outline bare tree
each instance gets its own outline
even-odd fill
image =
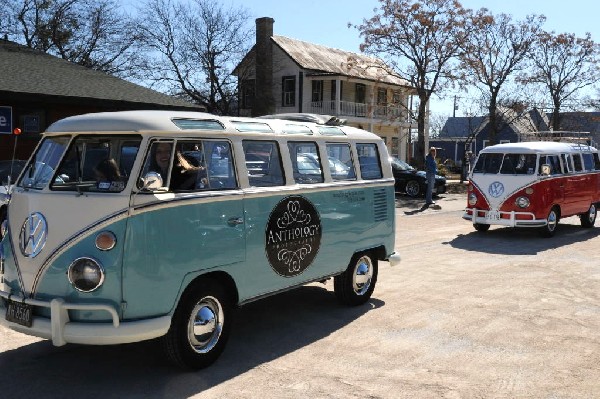
[[[449,115],[439,113],[435,113],[431,112],[429,120],[430,129],[431,133],[430,136],[438,138],[445,124],[449,117]]]
[[[600,54],[598,45],[593,42],[589,33],[583,38],[578,38],[573,34],[559,34],[542,32],[532,48],[532,55],[531,59],[532,67],[521,77],[521,81],[537,83],[544,86],[552,102],[552,115],[551,122],[554,130],[560,130],[560,111],[567,101],[573,99],[581,89],[592,85],[600,80]]]
[[[452,61],[457,55],[465,35],[465,11],[460,3],[454,0],[380,0],[380,7],[372,18],[363,20],[361,25],[356,26],[364,40],[360,50],[379,56],[384,59],[415,87],[419,100],[419,106],[417,116],[418,135],[417,152],[417,163],[422,166],[425,154],[425,128],[427,105],[433,93],[441,90],[456,79],[459,69],[451,67]]]
[[[80,65],[120,76],[129,76],[133,70],[137,53],[134,48],[137,38],[136,30],[129,17],[121,9],[117,0],[11,0],[0,5],[0,10],[5,17],[0,28],[6,37],[31,48],[55,55]]]
[[[489,138],[491,145],[496,143],[496,135],[499,129],[498,123],[503,119],[498,117],[498,107],[501,89],[508,83],[510,78],[524,67],[526,58],[529,54],[532,45],[541,26],[545,20],[545,16],[528,16],[524,21],[513,23],[511,16],[505,14],[491,15],[487,9],[483,8],[472,14],[471,22],[472,30],[466,41],[462,42],[463,50],[461,57],[463,68],[471,72],[473,82],[486,94],[488,101],[489,131]]]
[[[139,25],[148,54],[146,64],[146,80],[162,90],[186,97],[196,103],[205,107],[208,112],[220,114],[231,114],[237,100],[237,83],[231,72],[249,50],[253,33],[248,23],[250,19],[248,12],[244,9],[226,9],[210,0],[195,0],[189,3],[167,0],[150,0],[139,8],[140,17]]]

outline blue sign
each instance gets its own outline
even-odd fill
[[[0,134],[12,134],[12,107],[6,106],[0,106]]]

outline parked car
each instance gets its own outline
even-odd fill
[[[10,180],[13,184],[17,178],[27,162],[24,160],[0,160],[0,184],[4,186],[7,184],[9,175],[11,176]]]
[[[425,171],[419,171],[407,163],[394,157],[390,157],[390,161],[395,181],[395,192],[403,192],[412,197],[424,196],[427,188],[426,173]],[[435,195],[443,193],[446,191],[446,181],[445,177],[436,174],[433,194]]]
[[[338,180],[347,179],[352,179],[356,177],[354,171],[340,160],[334,157],[330,156],[328,158],[330,172],[333,178]],[[316,175],[320,174],[321,167],[318,156],[313,153],[305,153],[299,155],[298,160],[303,163],[305,169],[309,169]]]

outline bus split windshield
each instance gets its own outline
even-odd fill
[[[474,167],[473,173],[501,174],[516,175],[530,175],[535,174],[536,168],[537,154],[525,154],[511,153],[507,154],[495,153],[481,153]]]

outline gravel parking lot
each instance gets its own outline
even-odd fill
[[[493,227],[485,234],[478,233],[461,217],[465,194],[443,194],[435,208],[422,208],[423,201],[399,197],[397,204],[398,231],[396,245],[402,256],[402,264],[394,268],[380,262],[379,279],[372,299],[366,306],[348,308],[338,305],[332,292],[332,283],[310,285],[294,291],[251,304],[239,310],[230,341],[222,357],[211,368],[194,373],[182,372],[164,363],[153,343],[146,343],[106,347],[67,346],[56,348],[49,343],[0,328],[0,381],[3,397],[206,398],[592,398],[600,396],[600,257],[598,250],[600,227],[584,230],[576,217],[563,220],[554,238],[539,238],[535,231]]]

